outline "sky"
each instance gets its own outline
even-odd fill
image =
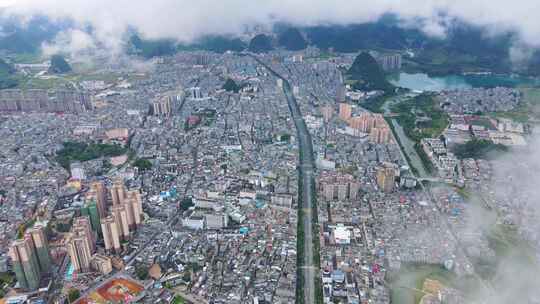
[[[90,0],[0,0],[0,7],[5,7],[8,13],[27,17],[37,13],[59,18],[66,17],[74,18],[80,25],[91,24],[96,30],[96,35],[99,40],[116,39],[131,25],[148,38],[173,38],[183,41],[190,41],[204,34],[234,34],[241,33],[246,25],[259,24],[270,25],[275,22],[287,22],[299,25],[328,24],[343,24],[373,21],[385,13],[394,13],[403,18],[405,23],[421,19],[420,28],[433,35],[444,35],[445,30],[444,26],[449,17],[456,17],[474,24],[485,26],[491,31],[510,30],[517,31],[525,44],[540,46],[540,19],[534,16],[540,9],[540,0],[376,0],[259,0],[255,1],[239,0]]]

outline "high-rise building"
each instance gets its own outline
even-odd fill
[[[343,102],[345,101],[346,93],[346,88],[343,86],[341,85],[337,87],[336,92],[336,102]]]
[[[11,259],[16,277],[20,287],[24,289],[35,290],[39,288],[40,282],[40,275],[41,277],[40,269],[33,242],[30,238],[19,239],[14,241],[10,247],[8,253]]]
[[[129,225],[127,212],[124,205],[116,205],[111,207],[112,214],[118,228],[119,232],[123,239],[128,239],[130,235]]]
[[[72,178],[80,180],[84,180],[86,179],[86,175],[84,167],[81,162],[74,162],[70,164],[70,169]]]
[[[87,237],[88,237],[89,242],[92,254],[95,250],[96,244],[96,236],[92,229],[92,225],[89,217],[85,216],[83,216],[76,218],[73,222],[72,228],[72,232],[76,233],[78,235],[83,235]]]
[[[102,231],[105,248],[108,252],[115,251],[113,252],[119,253],[121,249],[120,244],[120,235],[119,228],[113,216],[109,216],[102,219],[101,222]]]
[[[42,273],[50,273],[52,269],[52,263],[46,231],[46,227],[42,225],[36,225],[25,233],[30,236],[33,243],[35,249],[38,262]]]
[[[199,100],[203,98],[202,92],[200,87],[191,87],[190,90],[191,98],[195,100]]]
[[[351,118],[352,114],[352,108],[350,104],[344,103],[340,103],[339,106],[339,116],[342,120],[347,121]]]
[[[376,127],[371,130],[370,135],[370,140],[375,143],[381,144],[385,144],[390,142],[390,129],[387,127]]]
[[[157,116],[170,116],[170,115],[172,111],[172,105],[171,107],[172,101],[171,103],[172,99],[170,96],[166,96],[157,99],[153,101],[152,106],[152,113]]]
[[[100,220],[100,216],[96,200],[91,199],[93,200],[87,200],[84,205],[81,209],[81,215],[88,217],[90,221],[91,227],[94,233],[99,234],[101,230]]]
[[[347,200],[348,196],[348,183],[340,183],[336,185],[337,189],[338,200],[340,201],[344,201]]]
[[[389,192],[393,191],[395,183],[395,177],[396,169],[388,166],[383,166],[378,169],[376,174],[377,184],[380,189],[384,192]]]
[[[106,188],[103,182],[99,181],[93,181],[90,186],[90,190],[87,195],[94,199],[96,201],[98,210],[100,215],[100,217],[106,217],[107,215],[107,197]]]
[[[332,106],[324,106],[321,108],[321,112],[325,121],[328,122],[332,117],[334,113],[334,110]]]
[[[142,208],[142,200],[141,193],[137,190],[131,190],[127,192],[127,199],[128,197],[126,204],[129,204],[133,214],[133,224],[135,227],[141,224],[142,220],[143,209]]]
[[[123,179],[120,177],[116,179],[115,179],[112,186],[110,191],[112,200],[112,204],[113,206],[118,205],[122,205],[125,197],[125,193],[126,191]]]
[[[71,262],[75,270],[79,272],[86,272],[90,270],[90,266],[92,254],[95,250],[95,240],[91,229],[90,220],[85,217],[80,217],[75,219],[71,233],[68,238],[66,246],[70,257]]]

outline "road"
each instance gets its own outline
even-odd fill
[[[288,81],[255,56],[249,55],[262,65],[275,76],[283,80],[283,89],[295,126],[299,143],[299,176],[301,179],[302,191],[299,204],[299,207],[303,213],[304,241],[303,264],[301,268],[304,280],[303,293],[304,291],[304,303],[309,304],[316,303],[316,290],[315,281],[318,271],[319,265],[315,264],[313,248],[313,216],[314,212],[313,207],[314,191],[314,168],[313,149],[311,136],[303,119],[300,109],[292,92],[291,87]]]

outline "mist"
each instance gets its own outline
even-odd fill
[[[330,24],[337,24],[341,25],[374,21],[386,13],[392,13],[399,17],[403,26],[415,26],[432,36],[445,36],[449,20],[458,19],[474,25],[485,27],[491,32],[500,32],[509,31],[517,33],[521,44],[527,46],[540,46],[540,19],[530,16],[540,8],[539,2],[535,0],[523,0],[518,3],[504,0],[410,0],[406,1],[384,0],[373,1],[361,0],[356,1],[336,0],[332,1],[320,0],[304,0],[282,1],[276,0],[254,1],[232,0],[225,1],[205,0],[194,1],[180,0],[162,0],[148,1],[117,0],[113,1],[99,0],[0,0],[0,7],[3,7],[6,14],[20,16],[24,18],[39,14],[55,18],[72,18],[80,28],[92,27],[95,44],[100,44],[111,50],[118,50],[124,34],[129,28],[134,28],[144,37],[150,39],[172,38],[182,42],[190,42],[202,36],[212,34],[240,35],[244,33],[247,27],[257,25],[269,27],[278,22],[284,22],[299,26]],[[77,36],[73,44],[81,43]]]

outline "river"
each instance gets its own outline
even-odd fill
[[[388,79],[393,85],[419,91],[437,91],[459,89],[465,89],[479,87],[488,87],[503,86],[507,87],[528,86],[540,86],[540,79],[513,75],[483,74],[450,75],[437,77],[430,77],[429,75],[421,73],[409,73],[401,72],[401,73],[389,75]]]

